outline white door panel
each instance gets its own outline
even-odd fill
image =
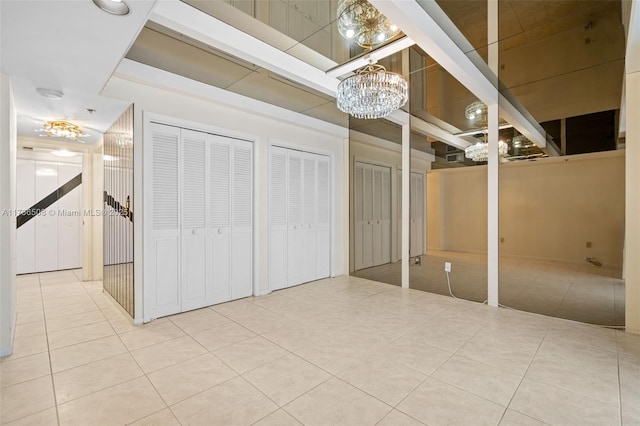
[[[53,271],[58,269],[58,218],[55,213],[58,209],[58,203],[56,202],[49,206],[43,214],[39,215],[35,218],[36,229],[35,233],[36,237],[35,258],[36,268],[36,272]],[[53,163],[36,161],[36,185],[35,198],[40,201],[58,189],[58,168],[57,163]]]

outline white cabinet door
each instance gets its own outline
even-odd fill
[[[206,224],[207,165],[207,134],[183,129],[181,133],[182,157],[182,177],[181,182],[182,204],[181,214],[182,218],[181,241],[182,284],[181,288],[182,298],[181,306],[183,311],[206,306],[207,292],[207,273]]]
[[[17,230],[17,274],[31,273],[36,271],[35,257],[36,241],[36,221],[33,216],[29,221],[20,226]],[[35,185],[36,173],[35,160],[17,159],[16,166],[16,180],[17,184],[16,197],[16,206],[18,211],[30,209],[38,200],[35,197]]]
[[[53,271],[58,269],[58,218],[56,214],[58,209],[58,203],[55,202],[46,209],[46,214],[41,214],[34,219],[36,224],[36,229],[35,233],[36,237],[35,256],[37,272]],[[56,192],[58,185],[58,167],[57,163],[37,161],[35,168],[36,183],[35,188],[35,196],[36,200],[42,200],[46,197]]]
[[[210,227],[207,256],[209,267],[208,271],[209,293],[209,304],[213,304],[231,300],[231,157],[231,144],[228,139],[219,137],[212,137],[209,143],[210,182],[209,186],[210,198],[209,196]]]
[[[150,141],[145,147],[151,161],[150,186],[152,198],[150,206],[151,231],[147,238],[145,253],[149,256],[146,261],[145,286],[145,297],[151,312],[144,317],[155,318],[181,312],[180,257],[180,205],[181,199],[179,187],[180,137],[180,129],[173,127],[153,123],[150,127],[151,132]]]
[[[330,163],[328,157],[317,155],[317,253],[317,279],[320,279],[329,277],[331,268],[330,261],[331,249],[330,244],[331,238],[330,217],[331,213],[330,190],[331,181],[330,176]]]
[[[233,144],[232,179],[232,213],[231,266],[231,293],[232,299],[250,296],[252,292],[253,263],[252,259],[253,197],[253,155],[252,150],[253,144],[249,142],[236,140]]]
[[[287,149],[278,147],[271,147],[270,154],[270,177],[269,196],[270,210],[269,219],[270,223],[269,246],[269,281],[271,290],[277,290],[287,287],[287,257],[287,166]]]

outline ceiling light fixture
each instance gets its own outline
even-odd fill
[[[383,118],[404,105],[408,98],[408,85],[403,76],[388,71],[381,65],[371,63],[365,67],[359,70],[353,75],[341,81],[337,89],[337,105],[340,110],[349,114],[356,118],[372,119]]]
[[[129,14],[130,10],[128,6],[124,1],[120,0],[93,0],[94,4],[102,10],[111,14],[116,15],[123,16]]]
[[[71,139],[77,141],[79,137],[89,136],[83,132],[77,125],[64,121],[49,121],[44,124],[44,128],[36,131],[46,132],[46,134],[42,134],[39,136],[46,137],[55,137]]]
[[[62,98],[64,94],[62,91],[53,89],[41,88],[36,88],[37,93],[46,98],[53,99],[62,99]]]
[[[487,123],[487,105],[480,101],[475,101],[467,106],[465,109],[465,117],[470,120],[479,120],[483,129],[483,141],[480,141],[466,148],[465,149],[465,157],[477,162],[487,161],[489,148],[487,140],[487,134],[488,130]],[[504,141],[500,140],[498,142],[498,153],[501,158],[508,153],[508,146]]]
[[[523,135],[519,134],[515,136],[514,136],[512,140],[512,144],[514,148],[521,149],[526,149],[530,148],[534,146],[534,145],[535,144]]]
[[[364,48],[370,49],[392,38],[398,34],[399,30],[397,26],[390,22],[388,18],[382,14],[366,0],[339,0],[337,11],[338,18],[337,23],[340,34],[345,38],[350,40],[352,39],[360,46]]]
[[[121,148],[127,149],[133,147],[133,138],[131,134],[122,132],[123,133],[113,132],[105,133],[107,143],[112,143]]]

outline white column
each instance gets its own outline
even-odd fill
[[[4,74],[0,74],[0,357],[12,354],[17,312],[16,283],[16,216],[13,212],[16,208],[16,199],[15,195],[16,181],[16,115],[10,78]]]
[[[402,125],[402,202],[401,219],[402,223],[401,232],[401,262],[402,267],[401,272],[401,280],[402,288],[409,288],[410,276],[409,268],[410,242],[410,181],[411,165],[410,126],[409,122]]]
[[[498,143],[499,134],[498,125],[498,117],[499,107],[497,103],[488,105],[488,142],[489,146],[487,191],[488,199],[487,248],[488,252],[487,263],[488,284],[487,293],[487,302],[489,306],[498,306],[499,249],[499,166]],[[488,64],[495,77],[493,83],[496,88],[496,99],[497,97],[497,78],[499,70],[498,51],[498,0],[488,0],[487,4],[488,10]]]
[[[625,319],[626,331],[635,334],[640,334],[640,261],[640,206],[640,122],[637,118],[640,114],[640,71],[626,73],[626,156],[626,164],[625,168],[626,178],[625,192],[626,198],[625,223],[625,257],[630,260],[625,263]]]

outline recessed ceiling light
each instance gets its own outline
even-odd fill
[[[60,99],[62,98],[64,94],[62,91],[53,89],[41,88],[36,88],[36,91],[42,96],[46,98],[53,99]]]
[[[121,16],[129,14],[130,10],[128,6],[124,1],[120,0],[93,0],[94,4],[102,10],[111,14],[117,15],[121,15]]]

